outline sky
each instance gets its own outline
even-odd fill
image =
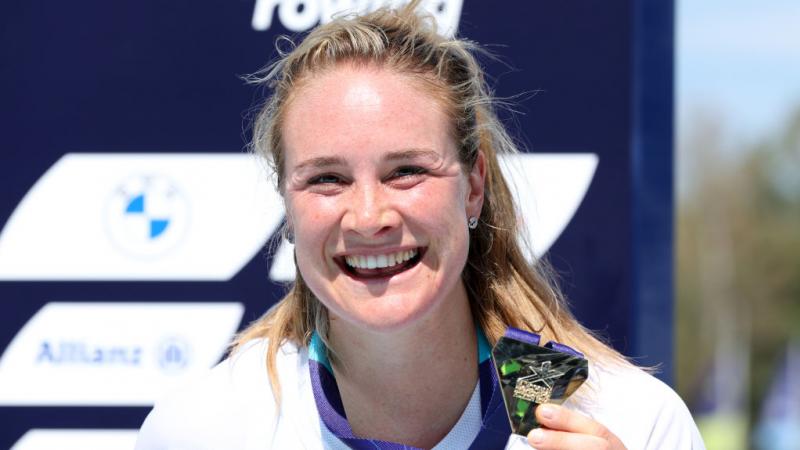
[[[760,140],[779,130],[793,109],[800,107],[800,0],[677,0],[676,23],[676,103],[678,134],[687,131],[700,112],[720,114],[730,139],[752,142]]]

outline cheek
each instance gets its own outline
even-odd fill
[[[287,212],[290,216],[295,234],[298,238],[298,244],[301,241],[318,241],[325,229],[329,229],[335,222],[337,215],[337,207],[334,201],[324,198],[316,198],[303,195],[299,195],[293,199],[287,206]]]
[[[437,270],[445,266],[449,267],[447,271],[457,278],[466,262],[469,248],[469,232],[467,226],[465,204],[460,187],[449,183],[443,183],[444,186],[438,186],[434,189],[425,189],[415,193],[413,201],[409,201],[408,205],[413,205],[414,212],[410,213],[408,217],[413,217],[417,222],[419,229],[424,230],[425,238],[434,249],[429,260],[432,269]]]
[[[406,203],[413,206],[416,216],[431,226],[448,230],[458,226],[462,222],[466,223],[465,215],[466,209],[464,198],[461,191],[460,186],[449,183],[439,183],[438,185],[432,184],[416,191],[410,197],[406,199]]]
[[[323,232],[319,213],[308,207],[309,205],[300,198],[293,198],[291,202],[287,202],[287,218],[290,222],[294,236],[294,256],[297,267],[303,275],[307,282],[311,281],[308,276],[316,272],[309,270],[319,258],[315,256],[314,248],[319,248],[319,240]]]

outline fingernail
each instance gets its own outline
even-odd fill
[[[540,428],[536,428],[529,433],[528,437],[529,441],[532,445],[541,444],[544,440],[544,431]]]
[[[540,405],[539,408],[539,414],[542,418],[547,419],[553,419],[553,418],[555,414],[555,410],[553,407],[546,405]]]

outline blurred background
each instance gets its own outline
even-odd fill
[[[742,0],[677,0],[676,14],[676,386],[695,416],[709,449],[800,449],[800,2],[793,0],[746,1]]]

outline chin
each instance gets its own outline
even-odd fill
[[[337,313],[330,309],[332,319],[336,319],[346,323],[351,326],[363,329],[370,332],[391,332],[400,331],[421,322],[435,306],[429,302],[413,305],[408,305],[407,296],[395,300],[391,298],[374,298],[367,301],[369,306],[362,304],[346,312]]]

